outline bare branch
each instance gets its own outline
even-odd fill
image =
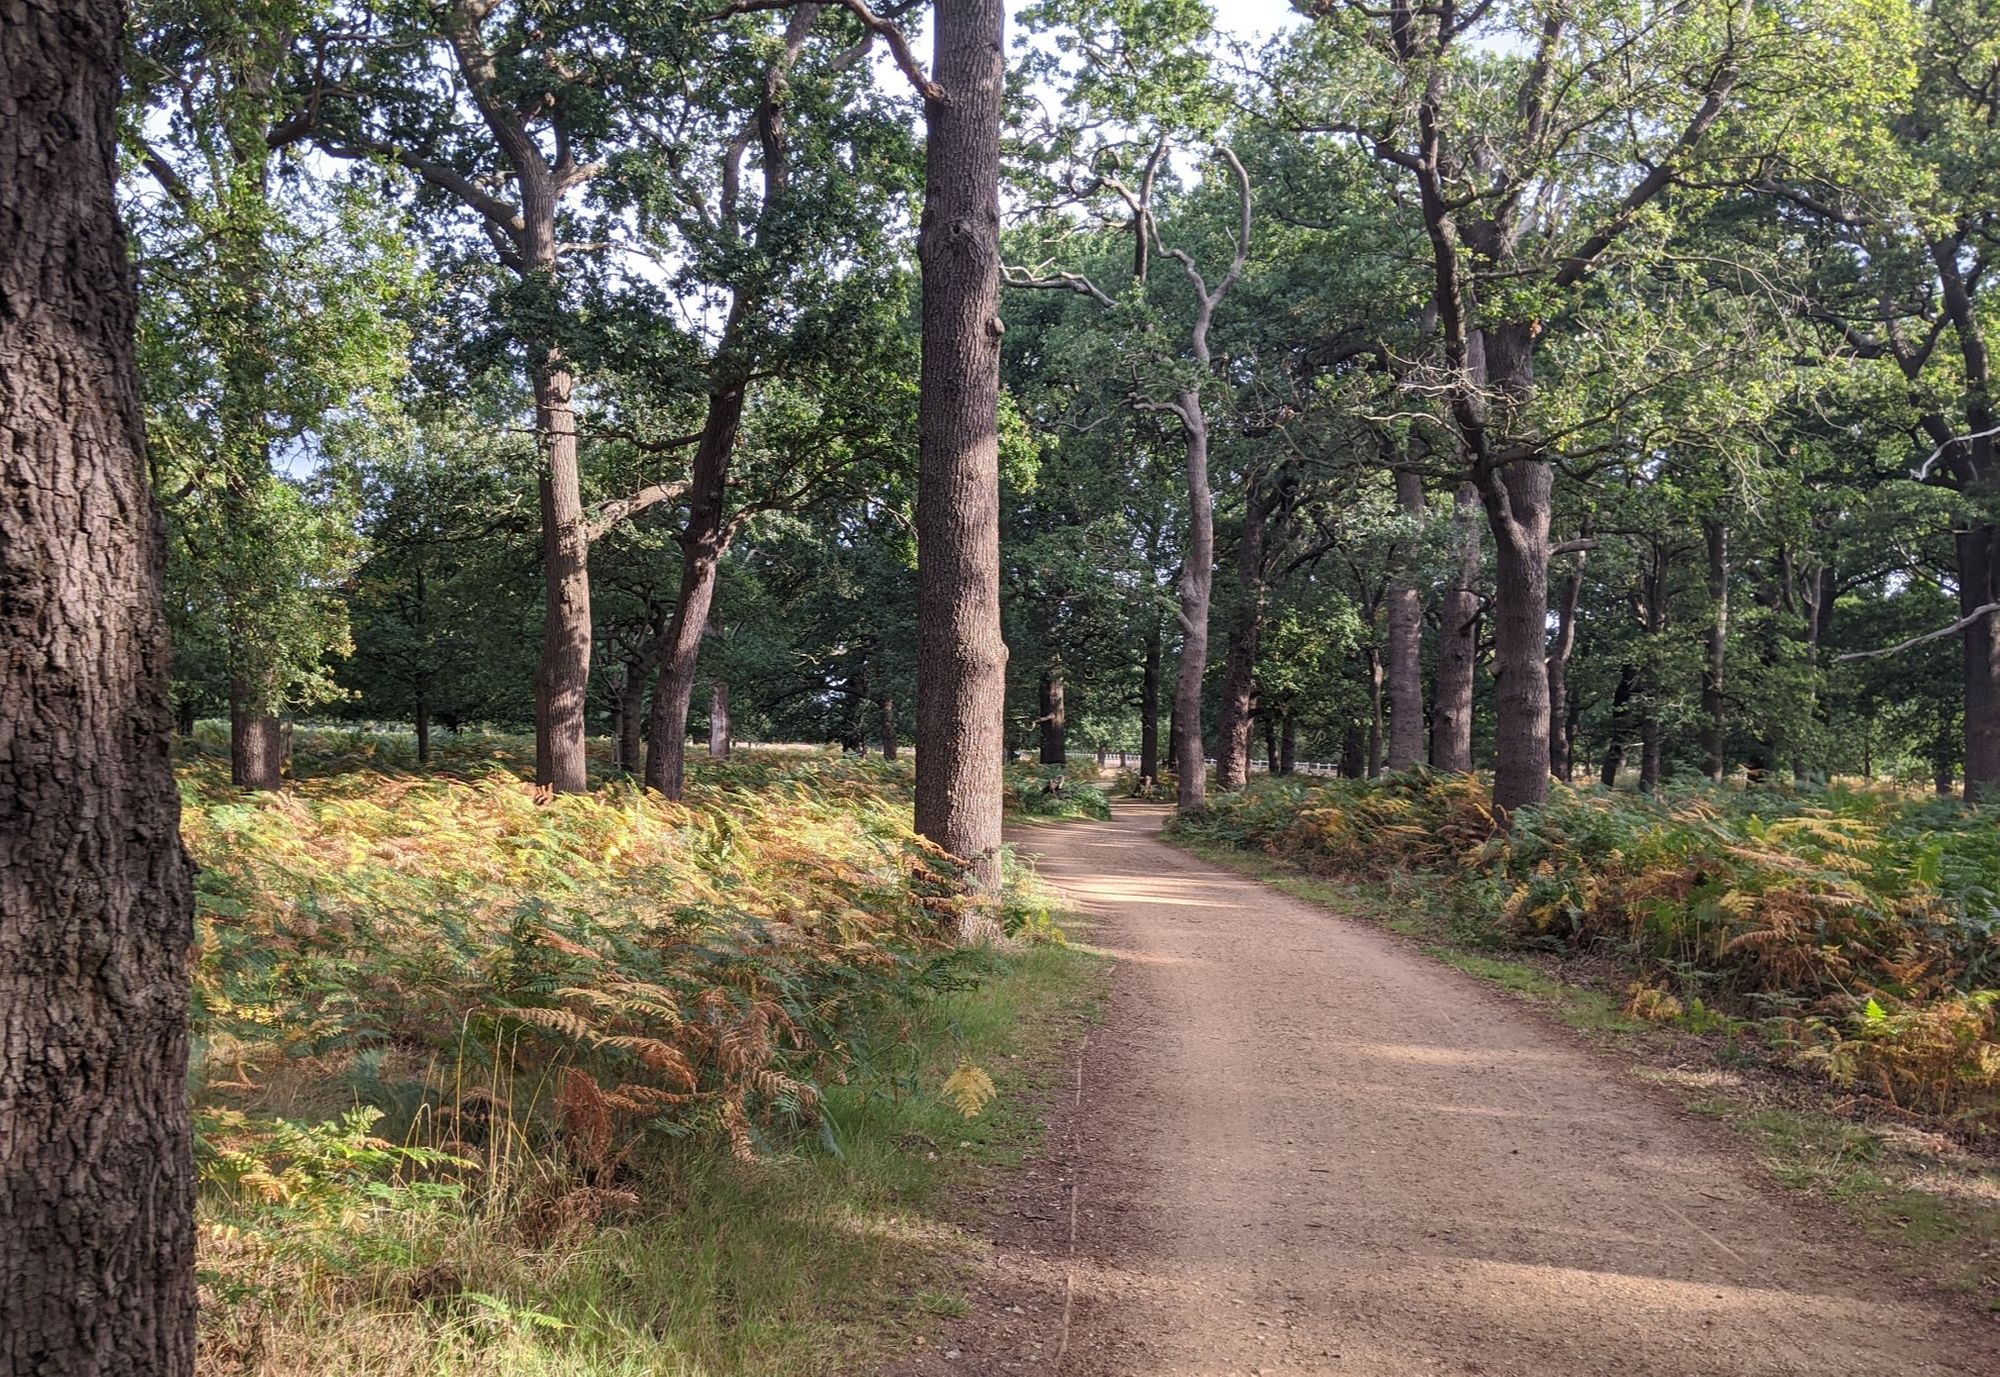
[[[2000,603],[1987,603],[1950,625],[1910,639],[1897,645],[1870,651],[1851,652],[1832,657],[1834,663],[1891,656],[1921,645],[1959,632],[1988,616],[2000,611]]]

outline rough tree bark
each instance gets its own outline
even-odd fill
[[[1634,663],[1622,664],[1612,701],[1607,740],[1600,770],[1600,778],[1605,787],[1613,787],[1624,765],[1628,749],[1627,736],[1629,729],[1628,713],[1630,700],[1639,680],[1639,668]]]
[[[1217,789],[1238,791],[1247,785],[1254,706],[1255,666],[1260,644],[1269,572],[1266,550],[1267,528],[1273,505],[1272,493],[1253,475],[1246,483],[1245,514],[1236,563],[1238,599],[1228,644],[1215,747]]]
[[[725,512],[726,481],[745,402],[745,385],[736,382],[711,395],[688,486],[689,515],[681,533],[682,569],[675,609],[665,637],[648,725],[645,786],[677,800],[684,791],[686,739],[700,650],[713,601],[721,558],[727,543]]]
[[[282,788],[283,736],[281,719],[260,707],[247,706],[254,700],[254,691],[232,684],[230,719],[231,732],[230,755],[232,785],[262,791],[274,791]]]
[[[922,284],[922,359],[919,402],[918,558],[918,669],[916,827],[922,834],[970,864],[980,889],[997,893],[1003,788],[1005,669],[1007,659],[1000,614],[998,407],[1000,350],[999,145],[1005,64],[1003,0],[937,0],[932,91],[927,96],[926,194],[918,245]]]
[[[1549,541],[1554,468],[1543,455],[1535,454],[1500,464],[1489,459],[1475,465],[1475,478],[1496,547],[1496,574],[1493,606],[1495,698],[1494,807],[1502,813],[1546,799],[1549,785],[1549,697],[1546,665]],[[1535,331],[1530,322],[1511,322],[1484,330],[1486,371],[1490,386],[1513,405],[1524,402],[1533,389],[1532,343]]]
[[[178,834],[178,796],[170,764],[168,652],[159,583],[163,544],[146,471],[132,336],[136,309],[114,197],[122,6],[110,0],[27,0],[8,9],[0,55],[0,393],[0,806],[0,1372],[185,1377],[194,1367],[195,1311],[192,1136],[186,1090],[191,881]]]
[[[1189,532],[1181,571],[1179,617],[1182,640],[1173,704],[1178,810],[1189,811],[1204,807],[1206,791],[1206,758],[1201,722],[1202,684],[1206,669],[1213,568],[1213,510],[1208,475],[1208,431],[1198,392],[1188,391],[1176,399],[1185,439],[1185,476],[1189,501]]]
[[[1066,716],[1063,673],[1060,665],[1055,665],[1041,675],[1039,690],[1039,725],[1040,729],[1039,758],[1043,765],[1063,765],[1067,763]]]
[[[709,715],[708,749],[711,759],[728,760],[733,752],[733,740],[729,702],[729,687],[726,680],[718,678],[711,685]]]
[[[1729,576],[1727,528],[1719,519],[1705,518],[1703,522],[1707,562],[1706,586],[1710,604],[1710,620],[1701,690],[1702,726],[1700,737],[1706,774],[1712,781],[1720,783],[1727,774],[1725,672],[1729,617]]]
[[[1472,771],[1473,695],[1482,604],[1477,590],[1484,561],[1477,494],[1469,483],[1461,485],[1456,495],[1453,522],[1459,559],[1456,576],[1441,596],[1437,659],[1434,675],[1431,765],[1439,770],[1461,773]]]
[[[1387,590],[1388,649],[1387,670],[1390,711],[1390,733],[1386,766],[1392,771],[1410,770],[1423,760],[1425,752],[1425,728],[1421,664],[1423,615],[1421,597],[1407,569],[1414,556],[1408,551],[1402,552],[1398,579]],[[1409,470],[1398,470],[1394,476],[1399,508],[1414,526],[1421,525],[1426,507],[1421,475]]]
[[[1156,617],[1149,629],[1142,671],[1141,694],[1141,733],[1139,775],[1141,780],[1149,783],[1157,780],[1159,772],[1159,700],[1163,654],[1161,627]]]
[[[1550,767],[1552,775],[1566,783],[1571,781],[1574,772],[1571,724],[1574,714],[1568,691],[1567,671],[1575,649],[1579,611],[1587,551],[1577,551],[1575,563],[1565,581],[1563,595],[1559,605],[1557,631],[1547,653],[1547,667],[1550,725]]]

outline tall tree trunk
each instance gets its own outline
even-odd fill
[[[1182,642],[1174,702],[1178,809],[1185,812],[1205,805],[1206,769],[1201,717],[1203,680],[1206,668],[1213,567],[1213,507],[1208,474],[1208,430],[1198,391],[1183,392],[1178,398],[1185,443],[1185,469],[1188,494],[1189,534],[1181,572],[1179,614]]]
[[[1494,805],[1502,813],[1546,799],[1550,778],[1548,682],[1546,672],[1549,540],[1554,469],[1540,456],[1480,469],[1479,488],[1496,546],[1496,581],[1493,608],[1496,699]],[[1519,405],[1533,393],[1532,341],[1535,327],[1522,320],[1484,330],[1484,364],[1490,387]]]
[[[192,1135],[186,1087],[192,898],[171,764],[167,640],[160,595],[161,534],[146,470],[133,344],[134,299],[114,197],[122,5],[103,0],[14,5],[0,49],[0,409],[0,738],[0,1373],[189,1375],[195,1366],[195,1308]]]
[[[1425,732],[1421,663],[1423,614],[1420,593],[1411,580],[1412,549],[1399,555],[1399,578],[1387,589],[1388,651],[1387,666],[1390,720],[1387,766],[1392,771],[1409,770],[1424,760]],[[1405,469],[1394,474],[1400,512],[1415,526],[1422,524],[1426,504],[1421,476]]]
[[[1473,694],[1478,651],[1480,600],[1478,592],[1483,558],[1478,495],[1472,484],[1462,484],[1456,494],[1453,524],[1459,560],[1455,578],[1442,596],[1434,688],[1434,712],[1430,763],[1439,770],[1461,773],[1472,771]]]
[[[1216,784],[1222,790],[1241,790],[1247,783],[1252,724],[1255,665],[1260,643],[1265,596],[1266,562],[1266,532],[1272,498],[1253,477],[1247,485],[1244,523],[1237,553],[1238,600],[1227,650],[1225,674],[1217,726],[1216,757]]]
[[[629,774],[637,774],[642,767],[642,746],[645,724],[644,712],[647,680],[650,668],[650,658],[631,654],[625,660],[619,685],[615,717],[615,750],[617,767]]]
[[[1607,741],[1600,772],[1601,781],[1607,787],[1614,787],[1627,755],[1628,709],[1630,700],[1639,680],[1639,668],[1634,663],[1622,664],[1612,702]]]
[[[1707,562],[1706,586],[1711,608],[1701,692],[1703,726],[1700,735],[1706,775],[1719,784],[1727,773],[1725,674],[1729,616],[1729,571],[1726,527],[1719,519],[1705,518],[1703,522]]]
[[[1342,778],[1355,779],[1364,777],[1367,771],[1366,748],[1366,733],[1358,721],[1349,723],[1343,734],[1340,773]]]
[[[2000,799],[2000,629],[1991,613],[1967,624],[1961,635],[1964,706],[1964,792],[1968,802],[1993,802]],[[1960,615],[1969,617],[1981,607],[2000,600],[2000,526],[1977,524],[1955,536],[1959,578]]]
[[[684,790],[686,738],[701,644],[705,634],[726,539],[724,514],[727,475],[745,403],[745,386],[739,382],[711,395],[690,475],[688,520],[681,535],[682,569],[676,606],[665,637],[648,726],[645,784],[672,799],[680,799]]]
[[[1954,724],[1949,712],[1940,712],[1932,753],[1934,788],[1938,795],[1948,797],[1954,793]]]
[[[1006,650],[1000,616],[998,408],[1000,348],[999,145],[1005,64],[1003,0],[940,0],[936,7],[933,76],[942,98],[927,101],[926,195],[918,246],[922,283],[922,360],[919,401],[917,774],[915,819],[917,831],[972,865],[974,882],[987,893],[997,892],[1003,789]]]
[[[1378,778],[1382,774],[1384,751],[1384,671],[1382,655],[1379,650],[1372,646],[1368,650],[1370,713],[1367,742],[1367,774],[1370,779]]]
[[[282,788],[282,725],[278,716],[248,705],[262,698],[256,691],[239,683],[232,684],[230,720],[231,726],[230,760],[232,785],[262,791],[274,791]]]
[[[419,764],[429,764],[432,756],[428,674],[419,677],[412,707],[417,760]]]
[[[880,749],[883,760],[893,761],[899,758],[899,739],[894,696],[884,695],[880,701]]]
[[[711,683],[709,715],[708,749],[711,759],[726,760],[732,755],[733,741],[729,702],[729,685],[725,679],[717,678]]]
[[[1657,791],[1663,781],[1662,747],[1662,726],[1657,708],[1649,694],[1641,701],[1641,760],[1639,786],[1641,792],[1650,794]]]
[[[1058,665],[1044,672],[1040,681],[1039,709],[1040,745],[1039,753],[1040,763],[1047,765],[1065,765],[1067,761],[1066,714],[1062,666]]]
[[[1646,650],[1636,688],[1641,718],[1641,762],[1639,786],[1642,792],[1655,793],[1663,781],[1661,702],[1663,687],[1658,668],[1658,657],[1663,653],[1668,617],[1670,543],[1662,536],[1655,536],[1642,566],[1641,611]]]
[[[1266,770],[1269,775],[1276,775],[1281,773],[1279,762],[1278,721],[1276,715],[1268,711],[1260,712],[1266,755]]]
[[[1149,629],[1142,673],[1141,698],[1141,733],[1139,774],[1142,781],[1156,781],[1159,774],[1159,698],[1162,664],[1162,635],[1160,626],[1156,618]]]
[[[1547,654],[1547,676],[1550,707],[1550,768],[1553,776],[1567,783],[1573,778],[1571,727],[1572,714],[1567,683],[1567,671],[1575,649],[1581,595],[1587,552],[1580,551],[1566,581],[1559,606],[1557,632]]]
[[[1279,773],[1289,776],[1295,772],[1296,760],[1296,740],[1295,723],[1293,714],[1289,709],[1283,715],[1280,734]]]
[[[541,448],[540,500],[544,583],[544,625],[537,679],[537,782],[562,793],[587,790],[587,698],[592,636],[588,549],[581,494],[571,372],[557,349],[544,349],[535,369],[534,386],[537,437]],[[550,200],[547,233],[553,262],[553,204]]]
[[[1066,765],[1067,759],[1066,710],[1063,673],[1059,664],[1044,674],[1040,683],[1039,757],[1041,764]]]

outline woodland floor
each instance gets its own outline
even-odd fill
[[[1047,1151],[989,1200],[991,1248],[964,1316],[893,1370],[898,1374],[1041,1372],[1073,1377],[1222,1377],[1226,1374],[1520,1374],[1525,1377],[1745,1374],[1982,1374],[2000,1372],[2000,1327],[1908,1280],[1811,1202],[1785,1197],[1728,1133],[1686,1112],[1570,1031],[1388,934],[1217,868],[1157,841],[1162,808],[1120,803],[1114,821],[1025,829],[1016,841],[1092,926],[1091,939],[1116,959],[1107,1018],[1079,1051],[1074,1090],[1052,1107]]]

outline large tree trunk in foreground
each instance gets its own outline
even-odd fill
[[[701,644],[706,631],[725,540],[724,510],[727,475],[745,402],[745,387],[737,384],[711,396],[690,476],[688,521],[681,537],[683,560],[677,603],[667,631],[649,719],[645,784],[672,799],[680,799],[684,788],[686,739]]]
[[[1472,770],[1473,698],[1480,618],[1478,586],[1483,560],[1478,497],[1471,484],[1462,484],[1457,494],[1453,521],[1459,560],[1456,576],[1441,598],[1430,763],[1439,770],[1462,773]]]
[[[1178,808],[1185,812],[1205,805],[1206,762],[1201,723],[1202,685],[1206,667],[1213,566],[1213,507],[1208,474],[1208,431],[1198,392],[1189,391],[1178,398],[1185,443],[1185,467],[1189,501],[1189,532],[1180,581],[1180,616],[1182,642],[1174,702],[1174,713]]]
[[[1387,590],[1388,649],[1387,670],[1390,716],[1387,768],[1393,771],[1407,770],[1422,762],[1426,748],[1421,665],[1423,612],[1420,594],[1405,567]],[[1401,469],[1394,475],[1399,506],[1404,516],[1419,524],[1424,517],[1425,503],[1421,476]],[[1404,551],[1401,562],[1407,566],[1412,556]]]
[[[1710,620],[1701,689],[1702,725],[1700,737],[1704,758],[1704,770],[1712,782],[1722,782],[1727,771],[1725,673],[1729,617],[1727,529],[1719,520],[1705,519],[1703,523],[1707,559],[1706,582],[1710,605]]]
[[[919,241],[922,288],[922,366],[919,401],[917,770],[915,820],[917,831],[972,865],[976,884],[988,893],[998,890],[1004,761],[1005,648],[1000,613],[997,401],[1000,363],[999,144],[1005,62],[1003,0],[941,0],[936,8],[933,76],[943,98],[927,101],[926,196]]]
[[[1260,643],[1265,594],[1265,548],[1270,499],[1254,479],[1248,485],[1244,523],[1237,555],[1238,600],[1230,635],[1217,728],[1216,755],[1216,784],[1220,790],[1240,790],[1247,785],[1253,715],[1255,666]]]
[[[195,1310],[192,1138],[186,1088],[191,885],[178,834],[178,796],[169,760],[168,653],[160,593],[161,540],[145,466],[132,337],[135,305],[113,198],[122,7],[106,0],[34,0],[8,9],[0,59],[0,429],[0,895],[0,1372],[69,1377],[184,1377],[194,1370]]]
[[[1065,765],[1067,761],[1066,716],[1063,673],[1060,666],[1055,666],[1042,675],[1039,688],[1040,729],[1039,758],[1043,765]]]

